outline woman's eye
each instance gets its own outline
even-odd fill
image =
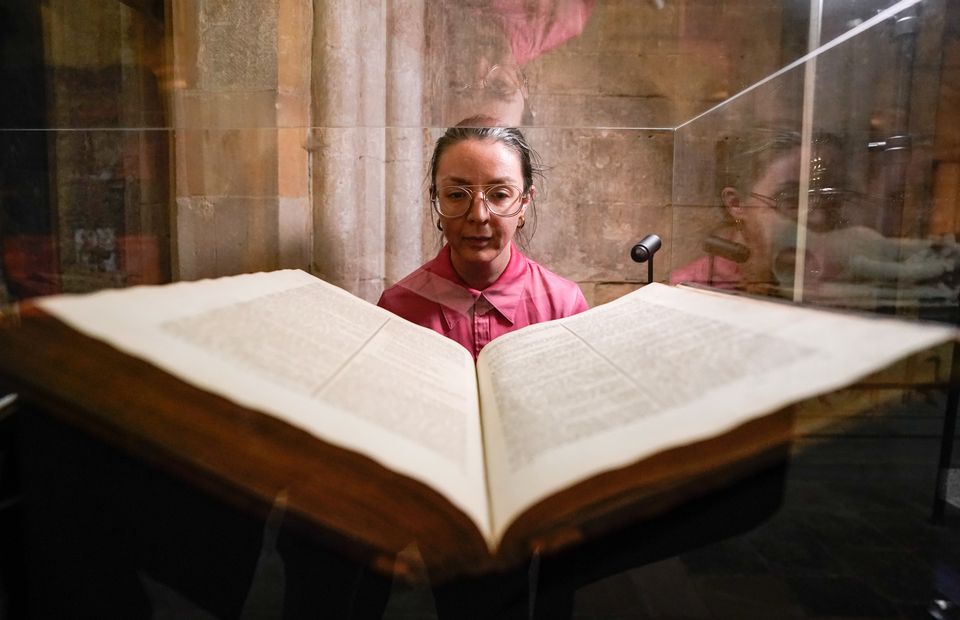
[[[465,191],[459,190],[454,190],[452,191],[448,191],[445,196],[447,200],[453,201],[457,201],[465,199],[466,195],[467,195]]]
[[[511,199],[513,196],[513,192],[508,188],[493,188],[490,193],[490,198],[498,201]]]

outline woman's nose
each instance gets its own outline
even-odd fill
[[[490,216],[489,210],[486,204],[482,191],[476,191],[471,198],[470,206],[467,215],[468,220],[473,221],[484,222],[488,220]]]

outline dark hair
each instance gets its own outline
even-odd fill
[[[429,189],[431,200],[436,196],[436,177],[439,161],[443,153],[457,143],[472,139],[499,142],[516,152],[520,160],[523,179],[523,193],[528,192],[535,179],[543,180],[543,167],[539,154],[532,148],[519,128],[503,126],[497,119],[486,116],[475,116],[462,121],[455,126],[447,129],[443,135],[437,140],[430,163]],[[536,229],[536,214],[535,201],[531,199],[527,216],[527,223],[520,232],[520,246],[525,250]]]
[[[776,159],[799,148],[801,144],[800,134],[794,131],[771,129],[755,129],[745,135],[726,136],[717,143],[717,174],[716,178],[717,196],[726,187],[732,187],[744,192],[748,192],[753,182],[757,180]]]
[[[801,144],[801,134],[793,131],[758,129],[741,138],[724,138],[718,145],[718,164],[717,185],[718,195],[726,187],[732,187],[744,193],[750,192],[752,186],[776,160],[784,156],[799,151]],[[848,214],[844,212],[844,205],[862,200],[863,195],[846,189],[848,183],[843,155],[843,144],[838,136],[831,133],[819,132],[812,135],[809,161],[801,162],[797,153],[797,166],[809,166],[809,195],[819,198],[823,217],[817,227],[807,224],[811,229],[820,232],[838,228],[848,225]],[[734,219],[726,212],[726,224],[735,223]]]

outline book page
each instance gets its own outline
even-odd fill
[[[140,287],[81,296],[61,296],[39,300],[40,307],[78,330],[150,362],[189,383],[248,407],[277,417],[331,443],[362,453],[387,467],[425,482],[446,496],[474,520],[485,535],[490,531],[474,366],[471,355],[462,346],[430,330],[417,326],[301,271],[279,271],[155,287]]]
[[[904,356],[956,337],[952,328],[821,311],[661,285],[649,285],[635,293],[567,319],[536,325],[501,337],[485,347],[477,363],[495,530],[497,537],[523,509],[554,492],[604,470],[625,466],[669,448],[712,437],[801,399],[848,385]]]

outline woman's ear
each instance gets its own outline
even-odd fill
[[[728,186],[722,189],[721,194],[721,200],[723,205],[730,214],[739,220],[742,211],[741,202],[741,195],[735,188]]]
[[[536,187],[532,184],[523,198],[522,197],[523,205],[521,210],[521,214],[525,213],[527,207],[533,200],[535,196],[536,192]]]
[[[740,207],[740,194],[736,189],[730,186],[725,186],[721,192],[721,198],[723,205],[727,208],[736,207]]]

